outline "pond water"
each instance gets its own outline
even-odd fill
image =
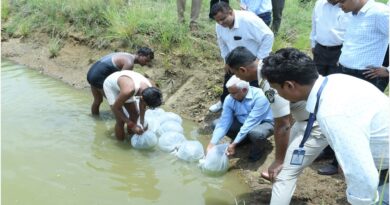
[[[247,195],[249,189],[239,178],[235,172],[229,172],[221,177],[209,177],[202,174],[196,163],[187,163],[179,160],[174,156],[156,149],[152,151],[141,151],[132,149],[129,142],[118,142],[114,136],[114,119],[105,101],[101,109],[101,116],[97,118],[90,115],[90,105],[92,97],[88,90],[77,90],[60,81],[42,75],[37,71],[29,69],[2,59],[1,68],[1,198],[2,204],[56,205],[115,204],[178,204],[195,205],[208,204],[212,205],[221,204],[243,204],[242,196]],[[185,120],[183,124],[186,138],[199,140],[205,147],[208,141],[207,137],[197,134],[196,124]]]

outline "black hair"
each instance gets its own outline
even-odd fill
[[[154,54],[153,50],[147,47],[140,47],[142,48],[138,49],[137,54],[139,55],[148,57],[150,60],[154,59]]]
[[[221,1],[217,3],[212,6],[210,12],[210,16],[214,17],[213,18],[214,20],[214,18],[217,14],[218,12],[227,13],[228,11],[232,11],[232,9],[229,5],[228,3]]]
[[[143,99],[147,106],[148,106],[153,109],[160,106],[162,103],[162,95],[161,91],[158,88],[154,87],[149,87],[144,90],[143,89],[142,95]]]
[[[257,57],[246,48],[242,46],[239,46],[232,50],[227,56],[225,60],[226,64],[229,65],[230,68],[234,70],[238,70],[240,68],[238,67],[246,66],[256,61]]]
[[[272,54],[264,59],[263,60],[263,65],[261,71],[261,75],[265,78],[271,83],[277,83],[283,85],[285,81],[294,81],[302,85],[309,85],[315,82],[319,75],[317,69],[313,60],[309,56],[295,48],[284,48],[279,50],[274,54]]]

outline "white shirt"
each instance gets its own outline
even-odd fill
[[[257,15],[272,11],[272,1],[270,0],[240,0],[241,7],[244,7],[245,10],[251,11]]]
[[[334,5],[330,4],[327,0],[318,0],[315,5],[312,15],[312,30],[310,35],[311,45],[313,49],[316,43],[326,46],[337,46],[342,45],[344,38],[344,34],[347,26],[351,17],[351,13],[344,13],[338,4]]]
[[[247,11],[240,11],[234,10],[235,19],[234,24],[232,28],[226,28],[216,23],[216,28],[217,38],[221,53],[222,58],[225,60],[227,54],[235,48],[239,46],[244,46],[254,54],[258,59],[262,59],[268,56],[271,52],[274,38],[273,34],[269,27],[258,17],[254,13]],[[238,40],[235,40],[235,36]]]
[[[308,119],[309,117],[309,112],[305,110],[306,105],[306,101],[300,101],[295,103],[291,103],[287,100],[279,95],[276,90],[270,87],[268,81],[262,78],[261,75],[262,62],[260,60],[257,69],[257,78],[259,83],[259,87],[263,90],[270,103],[273,116],[276,118],[282,117],[290,114],[290,110],[293,117],[296,121],[304,121]]]
[[[324,88],[319,101],[319,106],[317,116],[317,120],[323,133],[336,154],[337,159],[345,175],[347,186],[346,190],[348,202],[352,204],[369,204],[375,201],[379,179],[378,173],[378,169],[387,169],[389,165],[389,135],[390,113],[389,98],[382,93],[373,85],[363,80],[350,76],[342,74],[336,74],[328,76],[328,82]],[[317,98],[317,93],[324,77],[320,76],[315,83],[309,95],[307,103],[307,110],[313,113]]]
[[[385,4],[376,2],[373,0],[368,0],[367,2],[360,10],[357,14],[352,16],[351,20],[347,27],[344,37],[344,41],[340,56],[339,63],[347,68],[361,70],[366,69],[367,66],[381,67],[383,62],[387,47],[389,43],[389,7]]]

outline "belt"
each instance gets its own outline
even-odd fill
[[[340,50],[342,47],[342,45],[336,46],[325,46],[318,43],[316,44],[323,48],[327,50]]]

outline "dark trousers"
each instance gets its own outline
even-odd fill
[[[210,3],[209,18],[212,19],[213,19],[213,16],[211,14],[211,9],[213,5],[221,1],[225,2],[229,4],[229,0],[211,0]]]
[[[271,22],[271,12],[267,12],[263,13],[256,15],[261,18],[267,26],[270,26]]]
[[[314,49],[313,54],[313,59],[316,65],[318,71],[321,75],[325,76],[336,73],[340,73],[341,72],[337,64],[338,61],[341,53],[341,45],[339,46],[334,46],[330,47],[324,46],[318,43],[317,43]]]
[[[367,70],[360,70],[347,68],[340,64],[339,67],[342,72],[342,73],[356,77],[369,82],[375,86],[383,92],[386,88],[388,84],[389,80],[389,78],[387,77],[377,77],[372,79],[364,78],[366,77],[362,74]]]
[[[277,34],[279,30],[282,18],[282,12],[284,8],[285,0],[272,0],[272,11],[273,19],[271,28],[275,35],[276,34]]]
[[[257,149],[261,149],[263,145],[265,140],[273,134],[274,128],[273,124],[269,121],[265,121],[258,124],[260,125],[255,126],[252,130],[248,132],[247,136],[240,144],[245,143],[243,144],[251,142],[256,148]],[[241,123],[234,117],[233,123],[229,129],[228,133],[225,135],[227,136],[233,140],[234,140],[243,124]],[[212,126],[213,130],[215,128],[219,120],[220,119],[217,119],[213,121]]]
[[[220,97],[220,98],[222,105],[226,97],[229,93],[227,87],[226,89],[226,84],[228,80],[232,77],[232,74],[228,73],[225,72],[224,81],[223,88],[223,92],[221,96]],[[250,82],[250,85],[254,87],[259,87],[258,82],[259,81],[255,80]]]

